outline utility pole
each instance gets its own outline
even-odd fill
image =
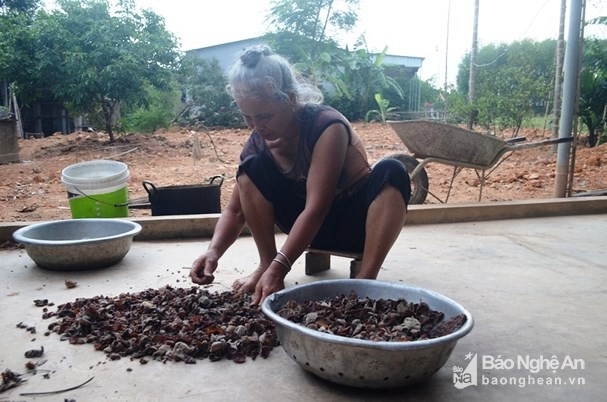
[[[445,54],[445,70],[444,85],[444,89],[445,93],[447,93],[448,87],[448,60],[449,46],[450,16],[451,4],[451,0],[449,0],[448,4],[447,19],[446,33]]]
[[[561,0],[561,6],[559,22],[559,30],[557,42],[556,57],[555,80],[555,84],[553,100],[553,119],[551,128],[551,138],[556,139],[558,136],[559,123],[561,112],[561,101],[563,77],[564,42],[564,37],[566,13],[566,0]],[[551,144],[551,153],[557,153],[558,144]]]
[[[479,5],[479,0],[475,0],[474,11],[474,18],[473,31],[472,46],[470,60],[469,89],[468,87],[468,104],[473,106],[476,96],[476,87],[477,65],[478,39],[478,27]],[[476,114],[476,110],[471,109],[468,119],[468,128],[470,131],[473,127]]]
[[[448,93],[448,75],[449,53],[449,42],[450,20],[451,0],[449,0],[448,4],[447,17],[446,35],[445,52],[445,67],[444,86],[442,95],[444,104],[444,112],[443,119],[445,123],[448,121],[447,99]]]
[[[572,136],[573,126],[573,122],[576,112],[576,101],[578,96],[579,88],[580,52],[579,50],[582,39],[581,29],[582,11],[582,6],[583,0],[570,0],[568,36],[564,60],[564,72],[562,106],[562,113],[560,118],[559,133],[559,138],[568,138]],[[569,164],[571,149],[571,144],[558,144],[554,194],[555,197],[565,197],[566,193]]]

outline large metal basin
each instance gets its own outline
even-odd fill
[[[118,219],[98,219],[92,218],[55,221],[33,224],[19,229],[13,233],[14,240],[25,245],[25,249],[30,257],[40,267],[53,270],[84,270],[105,267],[115,264],[127,254],[131,247],[133,237],[141,232],[142,228],[139,224],[128,220]]]
[[[276,293],[266,298],[262,304],[262,311],[275,322],[280,342],[289,357],[305,369],[324,379],[340,384],[364,388],[394,388],[412,384],[430,377],[444,365],[454,348],[458,340],[470,332],[473,326],[473,319],[470,313],[455,301],[432,291],[416,287],[373,280],[344,279],[321,281],[292,287]],[[375,342],[367,340],[349,338],[325,333],[296,324],[276,314],[290,299],[300,302],[321,300],[349,293],[354,290],[361,297],[368,297],[374,299],[405,299],[409,302],[426,302],[430,308],[445,313],[445,320],[456,315],[465,314],[467,321],[460,329],[443,337],[407,342]]]

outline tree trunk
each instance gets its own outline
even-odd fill
[[[597,142],[596,127],[593,121],[589,121],[592,119],[587,119],[586,123],[588,130],[589,133],[586,142],[586,146],[590,147],[591,148],[595,146],[596,146]]]
[[[109,136],[109,142],[113,144],[115,140],[112,127],[113,127],[113,111],[114,107],[112,103],[108,100],[104,100],[102,103],[102,108],[104,116],[105,124],[105,129]]]

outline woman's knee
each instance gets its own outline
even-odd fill
[[[241,203],[247,203],[254,202],[259,199],[264,198],[261,192],[255,183],[246,173],[243,172],[238,175],[236,179],[241,201]]]
[[[405,166],[399,161],[395,159],[383,159],[376,164],[373,168],[370,181],[371,181],[371,186],[372,196],[375,197],[386,188],[387,185],[397,190],[402,196],[406,205],[408,205],[411,197],[411,189],[410,178]]]
[[[398,160],[391,158],[386,158],[388,159],[383,159],[376,163],[373,168],[373,172],[379,176],[392,178],[392,177],[401,182],[409,182],[409,174],[404,164]]]

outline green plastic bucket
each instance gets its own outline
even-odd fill
[[[68,197],[72,218],[112,218],[128,216],[128,196],[127,183],[130,175],[127,165],[121,162],[105,160],[94,160],[69,166],[63,169],[61,179],[67,190]]]

